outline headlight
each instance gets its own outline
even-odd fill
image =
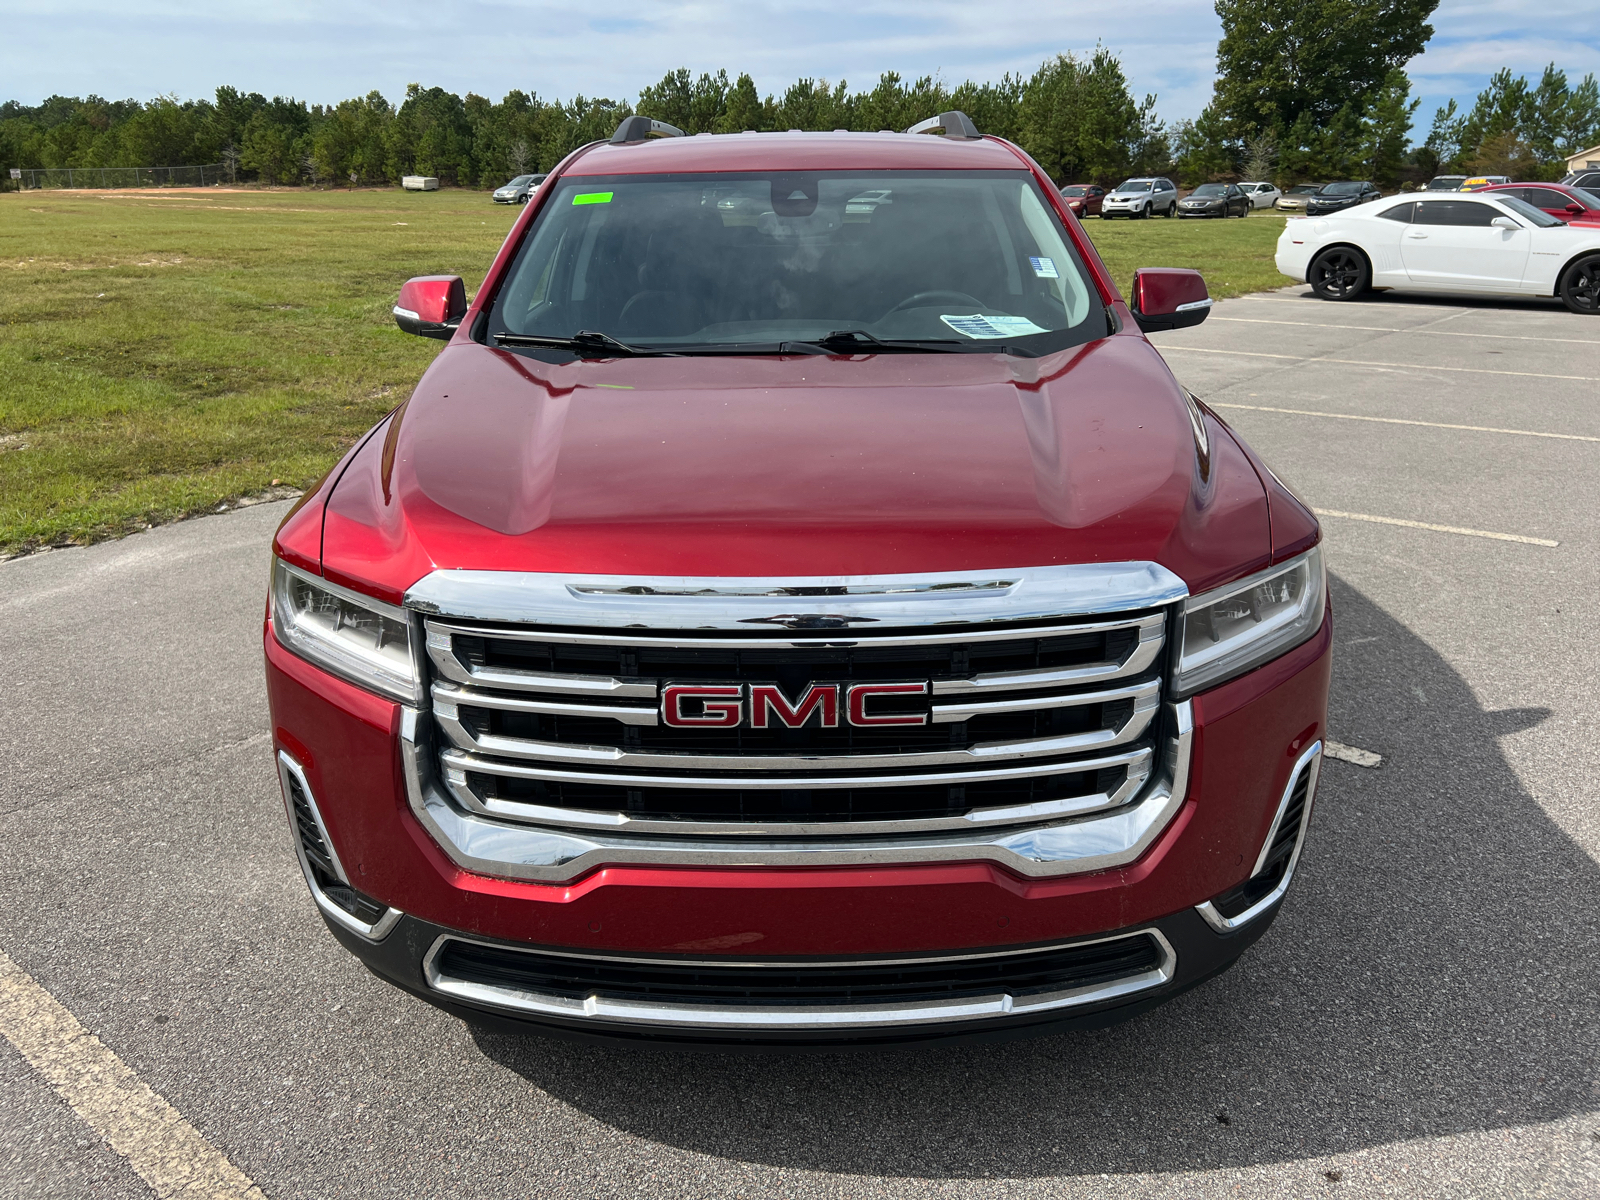
[[[273,627],[279,642],[296,654],[363,688],[406,702],[418,700],[418,679],[410,644],[411,623],[406,611],[308,574],[279,560],[274,563],[271,599]]]
[[[1188,600],[1184,606],[1181,656],[1174,685],[1178,695],[1189,695],[1244,673],[1280,655],[1311,637],[1321,626],[1325,609],[1326,582],[1320,545],[1289,562]]]

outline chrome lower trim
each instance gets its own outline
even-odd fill
[[[327,917],[349,931],[374,942],[382,941],[402,916],[402,911],[391,907],[373,924],[364,923],[335,903],[319,888],[301,838],[290,795],[290,777],[299,785],[338,879],[346,885],[351,885],[301,765],[281,749],[276,755],[281,788],[297,857],[308,887],[317,906]]]
[[[1161,776],[1148,784],[1142,798],[1117,810],[1018,829],[986,829],[903,837],[861,836],[806,843],[788,840],[648,836],[597,830],[576,831],[508,823],[461,810],[433,776],[426,715],[411,707],[402,708],[401,751],[411,811],[457,866],[479,874],[545,882],[565,882],[603,865],[642,864],[771,867],[967,861],[993,861],[1023,876],[1044,877],[1097,871],[1122,866],[1139,858],[1168,825],[1186,798],[1193,733],[1191,704],[1186,701],[1171,706],[1175,736],[1167,740]]]
[[[1109,794],[1098,793],[1001,808],[975,809],[961,816],[922,819],[834,822],[705,822],[636,818],[624,812],[548,807],[524,801],[480,797],[469,785],[467,772],[560,782],[600,783],[615,786],[668,786],[712,790],[738,788],[739,781],[720,776],[701,779],[638,777],[617,777],[518,767],[449,750],[440,755],[444,786],[463,809],[486,816],[532,824],[605,829],[626,829],[635,833],[783,838],[911,834],[989,826],[1014,825],[1062,818],[1122,806],[1138,792],[1150,775],[1153,755],[1149,748],[1071,763],[987,772],[819,780],[788,777],[759,777],[759,788],[776,790],[904,786],[931,783],[944,785],[1095,771],[1108,767],[1126,766],[1127,779]]]
[[[500,944],[446,934],[435,940],[422,963],[428,986],[443,995],[484,1006],[555,1019],[658,1029],[793,1032],[911,1027],[1031,1016],[1129,997],[1161,987],[1173,979],[1177,961],[1176,951],[1158,929],[1150,928],[1066,945],[1090,945],[1136,937],[1151,937],[1162,952],[1159,966],[1113,981],[1018,998],[1006,992],[925,1003],[848,1006],[766,1006],[702,1005],[615,999],[593,994],[581,999],[468,981],[443,975],[437,966],[444,946],[452,941],[508,948]],[[949,956],[954,964],[992,955]],[[793,968],[794,963],[769,965]],[[741,967],[768,964],[740,963]],[[1014,953],[1036,953],[1038,948]]]
[[[1305,807],[1295,845],[1279,884],[1266,896],[1249,908],[1231,918],[1222,915],[1210,900],[1196,906],[1197,911],[1213,929],[1220,933],[1229,933],[1249,924],[1283,899],[1290,886],[1309,826],[1320,770],[1323,742],[1318,740],[1304,752],[1295,764],[1250,876],[1260,873],[1289,807],[1292,796],[1302,772],[1309,772]]]
[[[622,769],[660,769],[690,771],[833,771],[898,770],[931,766],[979,766],[1000,761],[1013,761],[1105,750],[1135,741],[1142,735],[1159,707],[1160,680],[1153,680],[1135,687],[1088,695],[1059,697],[1060,704],[1098,702],[1110,699],[1133,699],[1134,708],[1121,728],[1010,742],[989,742],[945,750],[880,754],[748,754],[632,751],[613,747],[533,740],[486,733],[474,734],[460,719],[457,705],[479,703],[465,694],[434,690],[433,715],[452,743],[463,750],[505,758]],[[486,698],[485,707],[503,707],[512,703]],[[1045,707],[1035,699],[1015,704],[1032,708]],[[987,701],[985,708],[998,711],[1000,703]]]
[[[406,607],[434,616],[586,629],[663,630],[720,630],[750,634],[765,626],[838,630],[835,634],[757,639],[776,648],[850,644],[880,639],[853,637],[852,626],[925,627],[1076,617],[1162,606],[1188,596],[1187,586],[1175,574],[1154,562],[1122,562],[944,573],[783,578],[583,576],[527,572],[436,570],[417,582],[406,594]],[[682,648],[694,643],[668,637],[663,643]],[[973,641],[975,633],[969,629],[950,640]],[[614,636],[594,635],[596,641],[615,641]],[[1009,630],[996,636],[1016,637],[1017,631]]]

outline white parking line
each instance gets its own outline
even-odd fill
[[[1472,368],[1343,359],[1323,356],[1302,356],[1171,345],[1161,345],[1157,347],[1163,355],[1173,351],[1217,354],[1298,362],[1330,363],[1344,365],[1359,365],[1393,369],[1432,372],[1472,373],[1500,376],[1534,377],[1569,381],[1600,382],[1600,377],[1594,377]]]
[[[1336,510],[1313,508],[1313,512],[1320,517],[1334,517],[1425,530],[1551,547],[1558,547],[1557,541],[1507,533],[1488,531]]]
[[[99,1040],[83,1028],[76,1018],[5,954],[0,951],[0,1031],[85,1123],[102,1136],[162,1200],[266,1200],[258,1187]]]
[[[1578,435],[1425,421],[1274,407],[1207,401],[1208,407],[1254,411],[1391,424],[1536,437],[1541,438],[1590,442],[1600,442],[1600,436]]]
[[[1210,320],[1237,323],[1248,323],[1376,332],[1471,338],[1482,338],[1550,343],[1587,345],[1600,346],[1600,339],[1555,338],[1487,333],[1472,333],[1440,330],[1424,327],[1410,328],[1328,324],[1317,322],[1214,316]]]

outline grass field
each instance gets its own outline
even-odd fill
[[[404,397],[440,344],[400,334],[389,315],[400,281],[417,274],[460,273],[474,290],[517,212],[477,192],[76,192],[0,194],[0,432],[0,554],[91,541],[200,512],[278,487],[301,488],[318,478],[352,441]],[[1283,218],[1260,212],[1242,222],[1088,221],[1088,230],[1124,289],[1139,265],[1201,268],[1217,297],[1280,286],[1270,255]]]

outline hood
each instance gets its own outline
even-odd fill
[[[1102,561],[1151,560],[1167,566],[1197,590],[1266,564],[1271,550],[1265,493],[1254,468],[1224,428],[1189,403],[1158,353],[1138,334],[1121,334],[1037,360],[986,354],[626,359],[556,364],[459,339],[443,350],[408,401],[353,454],[326,504],[321,557],[328,577],[392,599],[433,568],[682,576],[816,576],[947,571]]]

